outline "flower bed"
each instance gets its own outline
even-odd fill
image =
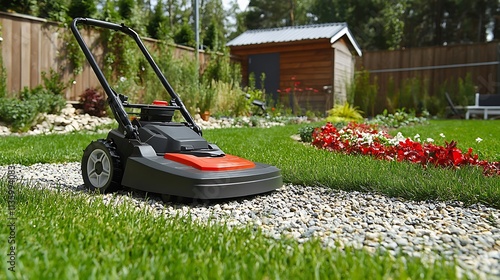
[[[354,123],[350,123],[342,129],[338,129],[330,123],[325,124],[327,125],[315,129],[313,133],[312,145],[318,148],[350,154],[368,155],[378,159],[393,161],[408,161],[413,163],[420,164],[425,168],[429,166],[435,166],[455,168],[459,168],[462,166],[479,166],[483,168],[483,174],[489,176],[500,175],[500,162],[489,162],[485,160],[479,160],[477,154],[473,154],[472,147],[465,152],[457,148],[457,141],[445,142],[444,147],[433,144],[434,140],[430,138],[420,142],[419,137],[415,137],[415,141],[405,137],[399,132],[394,138],[386,132],[377,130],[377,126],[371,125]]]

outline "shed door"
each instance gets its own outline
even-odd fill
[[[267,94],[272,94],[274,100],[277,96],[277,91],[280,85],[280,58],[279,53],[269,53],[267,54],[263,54],[249,55],[248,60],[248,73],[254,73],[255,79],[255,85],[257,89],[262,89],[261,74],[265,72],[264,88]]]

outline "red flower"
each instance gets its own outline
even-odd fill
[[[500,162],[488,162],[484,160],[478,160],[478,155],[473,153],[472,148],[469,148],[465,154],[457,146],[457,141],[446,142],[444,147],[429,143],[423,145],[419,142],[415,142],[408,138],[395,145],[388,144],[389,140],[393,138],[385,132],[378,132],[376,127],[364,124],[350,123],[339,131],[331,123],[327,123],[324,127],[314,129],[312,145],[322,149],[340,152],[346,154],[354,154],[369,155],[377,159],[386,160],[408,161],[412,163],[420,164],[425,168],[430,164],[436,166],[458,168],[465,165],[474,166],[479,166],[483,168],[483,174],[487,176],[500,175]],[[367,134],[371,136],[371,141],[366,141]],[[385,137],[386,141],[380,139]]]

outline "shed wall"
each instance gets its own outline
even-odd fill
[[[295,88],[295,94],[303,110],[312,110],[324,112],[333,106],[333,95],[323,88],[326,86],[333,86],[334,66],[332,47],[329,40],[323,39],[321,40],[316,40],[260,45],[231,47],[231,54],[241,57],[243,80],[244,85],[248,85],[248,55],[252,54],[271,53],[280,53],[280,99],[283,104],[287,105],[290,100],[289,95]],[[285,92],[290,89],[288,93]]]
[[[351,82],[354,76],[354,62],[353,56],[343,41],[343,39],[333,44],[332,46],[334,50],[334,74],[333,89],[334,103],[338,103],[343,104],[347,99],[347,90],[348,86]]]

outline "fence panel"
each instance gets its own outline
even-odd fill
[[[65,95],[68,100],[77,100],[86,88],[99,86],[98,80],[87,62],[84,65],[83,70],[80,74],[73,76],[64,52],[65,46],[64,33],[70,31],[61,27],[56,23],[39,18],[19,14],[0,12],[0,21],[3,41],[1,42],[3,61],[7,74],[7,91],[9,96],[13,96],[24,87],[35,87],[42,82],[41,75],[42,71],[48,72],[51,68],[62,73],[65,82],[75,80],[66,91]],[[195,53],[193,48],[175,45],[173,54],[175,58],[187,56],[194,59]],[[90,47],[97,39],[97,33],[83,30],[82,35]],[[199,60],[201,71],[205,68],[209,60],[209,55],[200,50]],[[143,38],[144,42],[150,49],[154,49],[158,40]],[[102,60],[103,51],[98,48],[91,48],[98,62]],[[239,62],[234,57],[232,61]]]
[[[498,50],[500,46],[497,42],[486,43],[409,49],[390,51],[366,51],[357,61],[356,66],[357,70],[367,70],[371,75],[372,81],[376,80],[379,88],[378,99],[379,106],[378,111],[383,110],[388,90],[391,90],[390,80],[393,79],[393,85],[397,90],[402,91],[406,80],[413,78],[420,79],[429,96],[434,96],[442,93],[446,88],[456,88],[458,79],[464,80],[469,74],[479,93],[500,93],[500,84],[497,80],[499,76],[499,63]],[[456,92],[449,92],[453,96]]]

